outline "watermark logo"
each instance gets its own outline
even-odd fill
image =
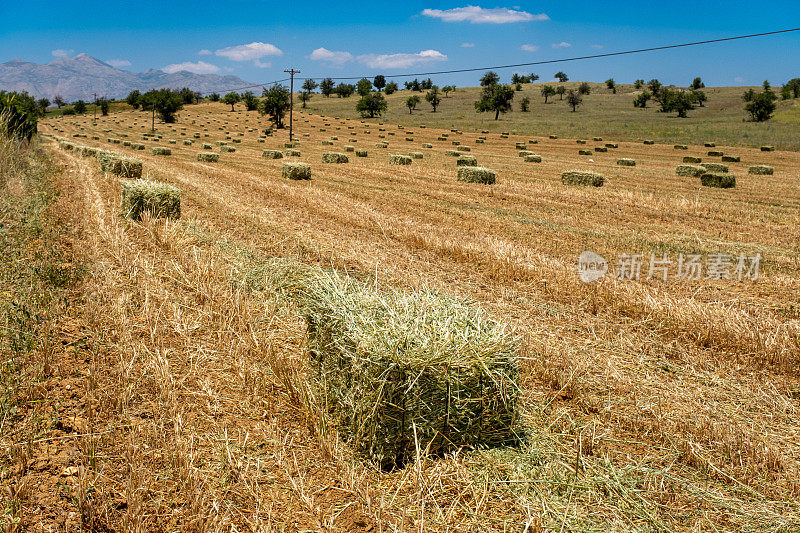
[[[608,263],[603,257],[596,253],[591,251],[585,251],[580,254],[578,261],[578,269],[579,277],[583,282],[588,283],[602,279],[606,274],[608,270]]]

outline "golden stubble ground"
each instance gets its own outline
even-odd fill
[[[91,271],[76,312],[89,341],[72,379],[75,428],[53,441],[73,446],[75,472],[62,483],[73,497],[73,518],[113,528],[149,530],[504,530],[547,529],[788,530],[798,526],[800,361],[800,193],[796,184],[800,154],[719,147],[743,160],[729,165],[738,179],[735,190],[708,189],[673,172],[686,154],[707,157],[708,148],[622,143],[606,152],[580,157],[577,149],[604,145],[612,139],[577,145],[574,139],[489,134],[459,133],[296,114],[299,157],[261,159],[262,148],[283,149],[286,131],[257,142],[264,120],[255,113],[232,112],[221,104],[201,104],[182,111],[179,125],[157,124],[160,142],[138,140],[150,128],[146,113],[129,111],[102,118],[96,127],[83,117],[47,120],[42,131],[144,159],[146,176],[179,186],[183,192],[182,221],[134,224],[118,218],[118,179],[100,173],[94,160],[56,150],[54,156],[64,170],[62,205],[72,214]],[[380,473],[350,457],[303,386],[303,328],[290,311],[271,306],[232,281],[242,276],[242,251],[265,256],[294,256],[310,263],[341,268],[381,285],[412,289],[424,286],[473,299],[523,335],[523,407],[532,436],[524,449],[460,453],[444,459],[424,459],[397,472]],[[759,280],[662,280],[579,282],[575,262],[583,249],[598,252],[614,264],[620,254],[644,254],[643,279],[651,254],[762,254]],[[498,184],[486,186],[457,182],[453,140],[471,148],[480,165],[497,170]],[[608,179],[601,189],[563,186],[559,175],[570,168],[598,171]],[[287,182],[279,176],[282,161],[309,161],[314,174],[311,182]],[[237,152],[220,154],[220,163],[197,163],[200,144],[226,140]],[[322,164],[323,151],[345,152],[346,145],[369,150],[368,158],[351,157],[348,164]],[[389,153],[424,152],[409,166],[389,166]],[[527,149],[543,156],[543,163],[524,163],[514,144],[534,140]],[[148,147],[142,152],[104,141],[122,133]],[[748,176],[751,164],[774,165],[775,176]],[[36,443],[29,453],[47,458],[61,452]],[[151,146],[170,146],[172,156],[151,156]],[[26,507],[28,525],[37,523],[36,505]],[[636,168],[616,166],[621,157],[636,159]],[[192,147],[181,144],[200,132]]]

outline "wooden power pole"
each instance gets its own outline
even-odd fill
[[[293,85],[294,75],[300,73],[300,70],[295,70],[293,68],[289,69],[285,69],[284,72],[290,73],[290,124],[289,141],[293,143]]]

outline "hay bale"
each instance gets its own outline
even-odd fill
[[[542,163],[542,158],[540,155],[534,154],[529,154],[524,157],[524,162]]]
[[[463,155],[458,158],[456,162],[457,166],[477,166],[477,157],[470,155]]]
[[[100,166],[101,172],[110,172],[111,166],[114,159],[121,157],[120,155],[113,152],[101,150],[96,153],[96,158]]]
[[[481,139],[476,139],[475,142],[477,144],[485,144],[485,140]]]
[[[262,151],[262,158],[269,159],[282,159],[284,156],[283,152],[278,150],[266,150]]]
[[[384,142],[377,142],[375,145],[376,148],[388,148],[388,143]]]
[[[572,170],[562,173],[562,183],[566,185],[572,185],[591,186],[598,187],[603,186],[605,179],[603,175],[589,171]]]
[[[552,139],[558,139],[558,136],[556,135],[549,135],[549,138]]]
[[[604,147],[595,147],[594,150],[596,152],[604,153],[608,151],[608,148]]]
[[[291,150],[287,150],[285,154],[286,156],[295,157],[299,157],[301,156],[301,152],[299,150],[289,149]]]
[[[219,154],[211,152],[201,152],[197,154],[197,161],[204,162],[219,162]]]
[[[178,143],[177,142],[175,139],[169,139],[168,142],[168,144],[174,145]]]
[[[366,149],[357,149],[355,153],[356,156],[359,157],[367,157],[368,155],[368,153]]]
[[[190,139],[184,139],[182,142],[182,144],[186,146],[190,146],[193,145],[194,141]]]
[[[212,149],[212,145],[207,143],[203,143],[201,147],[204,150],[210,150]]]
[[[130,157],[118,156],[113,158],[109,158],[107,166],[108,172],[119,177],[131,179],[139,179],[142,175],[143,165],[142,160]]]
[[[458,181],[487,184],[494,184],[496,180],[496,175],[495,171],[483,167],[473,166],[461,166],[458,170]]]
[[[727,173],[729,170],[729,166],[719,163],[701,163],[700,166],[711,172]]]
[[[456,148],[457,151],[462,152],[470,152],[471,150],[471,148],[467,146],[460,146]]]
[[[526,150],[523,150],[518,152],[518,157],[524,158],[525,156],[529,155],[534,154],[534,152]]]
[[[423,143],[422,146],[422,148],[429,149],[433,148],[433,145],[429,143]]]
[[[449,156],[458,157],[462,155],[462,153],[456,150],[446,150],[445,153],[445,155]]]
[[[700,166],[690,165],[680,165],[676,167],[676,175],[686,177],[700,177],[707,170]]]
[[[644,140],[643,143],[645,145],[654,145],[655,143],[655,141],[653,140]]]
[[[461,144],[460,141],[453,141],[450,143],[454,146],[459,146]]]
[[[774,175],[774,168],[770,166],[764,165],[755,165],[748,168],[748,173],[754,175]]]
[[[322,163],[348,163],[349,159],[347,155],[340,153],[327,152],[322,154]]]
[[[355,151],[355,147],[354,146],[346,145],[345,147],[344,145],[345,152],[353,152]]]
[[[144,144],[140,143],[132,143],[131,147],[132,149],[141,151],[145,150],[146,146]]]
[[[236,152],[236,148],[235,148],[231,146],[224,145],[220,147],[220,152],[225,153],[231,153]]]
[[[170,148],[164,147],[153,147],[152,150],[152,154],[158,156],[168,156],[172,153]]]
[[[721,157],[725,154],[721,151],[713,150],[707,152],[707,155],[711,157]]]
[[[515,148],[518,150],[523,150],[527,148],[527,144],[523,142],[516,142],[515,144]]]
[[[589,156],[593,155],[593,152],[590,150],[586,149],[582,149],[578,151],[579,156],[580,155]]]
[[[289,142],[285,142],[287,143],[284,143],[284,148],[296,148],[298,143]]]
[[[629,166],[631,167],[636,166],[636,162],[634,159],[626,158],[622,158],[617,160],[617,165],[620,166]]]
[[[579,139],[575,141],[578,144],[585,145],[587,141],[582,139]]]
[[[122,145],[125,147],[130,147],[132,143],[131,142],[131,141],[126,140],[122,142]]]
[[[143,213],[147,213],[157,218],[179,218],[181,213],[180,201],[182,192],[178,188],[168,184],[153,181],[135,180],[125,180],[121,182],[122,192],[121,215],[136,220],[140,220]]]
[[[618,147],[618,143],[606,143],[605,146],[606,148],[610,148],[617,149]]]
[[[698,164],[702,162],[702,159],[699,157],[690,156],[686,156],[682,158],[684,163],[693,164]]]
[[[421,152],[410,152],[408,155],[414,159],[422,159],[424,158],[424,154]]]
[[[323,146],[332,146],[334,145],[333,141],[327,140],[323,140],[322,143]]]
[[[711,148],[717,147],[715,146],[717,145],[713,142],[706,142],[705,144],[704,142],[704,147]]]
[[[311,167],[308,163],[294,162],[284,162],[282,165],[282,176],[284,179],[297,180],[311,180]]]
[[[722,162],[737,163],[742,161],[741,160],[740,156],[723,155],[721,161],[722,159]]]
[[[735,176],[726,173],[712,172],[706,172],[701,175],[701,184],[706,187],[727,188],[733,188],[736,184]]]
[[[763,152],[770,152],[775,151],[775,147],[773,146],[761,146],[760,149]]]
[[[408,294],[397,291],[381,291],[338,274],[274,261],[267,267],[280,292],[297,295],[300,313],[307,325],[310,372],[342,435],[359,456],[374,462],[383,469],[392,469],[414,458],[418,448],[436,456],[465,447],[512,446],[518,442],[519,413],[517,407],[519,372],[517,357],[520,342],[500,324],[487,318],[482,311],[464,302],[426,291]]]
[[[399,154],[391,154],[389,158],[389,165],[410,165],[412,162],[412,158],[408,156]]]
[[[96,157],[97,154],[99,150],[96,148],[92,147],[82,146],[80,149],[80,155],[83,157]]]
[[[674,145],[674,149],[677,150],[688,150],[688,146],[684,145]]]

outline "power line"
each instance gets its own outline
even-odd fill
[[[269,85],[273,85],[282,82],[289,81],[289,78],[284,78],[286,79],[277,80],[269,82],[263,83],[254,84],[246,86],[235,88],[230,89],[226,89],[219,92],[232,92],[247,89],[260,87],[265,88]],[[208,91],[206,92],[201,92],[198,94],[205,95],[209,95],[218,91]]]
[[[566,58],[523,63],[471,68],[437,71],[391,75],[386,77],[395,78],[414,77],[458,73],[515,68],[526,66],[532,66],[601,58],[648,52],[709,44],[767,36],[800,31],[800,28],[788,29],[745,35],[685,43],[638,49]],[[353,80],[370,77],[368,76],[354,76],[350,77],[333,77],[332,80]],[[301,79],[314,79],[312,78],[297,78]]]

